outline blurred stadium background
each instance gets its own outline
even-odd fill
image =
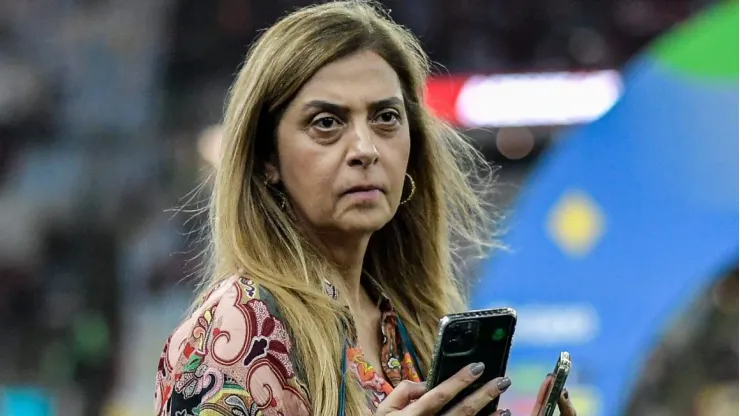
[[[206,179],[213,169],[225,92],[252,39],[286,11],[312,2],[305,0],[0,0],[0,358],[0,416],[92,415],[131,416],[151,414],[155,368],[165,337],[180,319],[191,298],[201,242],[196,233],[204,217],[171,210],[184,205],[200,208],[209,188]],[[582,126],[600,119],[617,103],[629,82],[625,69],[654,40],[717,2],[707,0],[457,0],[386,0],[392,16],[419,36],[439,69],[428,85],[428,103],[433,110],[470,135],[490,160],[501,167],[496,205],[517,215],[517,197],[539,182],[529,177]],[[738,310],[737,227],[735,223],[733,255],[716,266],[706,285],[691,285],[693,293],[670,311],[670,325],[650,328],[653,339],[619,386],[600,381],[613,353],[605,348],[598,364],[590,351],[573,347],[576,374],[571,382],[581,415],[721,416],[738,414]],[[524,408],[531,399],[529,371],[554,362],[530,353],[539,339],[550,348],[570,347],[569,342],[593,330],[596,321],[579,309],[570,310],[565,322],[545,321],[539,325],[562,330],[559,338],[530,324],[522,335],[522,360],[512,355],[515,389],[509,405]],[[639,280],[610,282],[621,307],[611,312],[640,322],[640,308],[631,309],[632,292],[644,291]],[[469,273],[484,282],[475,302],[482,305],[500,299],[521,305],[495,284],[484,286],[492,265],[471,263]],[[737,213],[737,118],[732,128],[719,131],[719,136],[732,138],[734,171],[710,185],[719,193],[732,186],[735,222]],[[586,222],[602,224],[588,198],[563,209],[579,228]],[[737,3],[733,3],[734,35],[734,115],[737,108]],[[583,252],[584,230],[574,240],[565,239],[563,252]],[[674,301],[661,290],[648,294],[657,303]],[[686,165],[702,159],[703,147],[697,146]],[[585,310],[606,309],[597,298]],[[662,275],[659,285],[672,286],[671,275]],[[598,290],[600,275],[584,286]],[[689,259],[677,257],[674,265],[681,269]],[[658,209],[651,214],[658,224],[664,217]],[[502,275],[518,269],[501,264]],[[535,299],[546,310],[548,297]],[[205,179],[201,193],[190,192]],[[601,189],[612,192],[607,179]],[[559,272],[538,277],[555,279]]]

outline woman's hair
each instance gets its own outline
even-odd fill
[[[366,1],[338,1],[304,8],[289,14],[261,35],[252,47],[230,91],[224,122],[223,146],[210,206],[211,262],[204,285],[206,290],[235,273],[243,272],[274,296],[295,342],[313,408],[312,415],[335,416],[338,406],[342,341],[345,328],[353,328],[346,299],[342,297],[343,280],[335,266],[311,244],[265,184],[265,163],[276,155],[276,129],[284,110],[305,83],[320,69],[332,61],[367,49],[378,54],[394,69],[400,80],[409,122],[411,145],[408,173],[416,180],[416,192],[411,200],[400,207],[391,221],[371,237],[364,260],[364,271],[380,284],[408,329],[423,367],[429,367],[438,320],[445,314],[462,309],[465,305],[453,260],[461,248],[473,248],[484,254],[491,229],[490,213],[472,184],[485,184],[491,173],[481,155],[450,127],[430,115],[424,106],[424,83],[430,72],[430,63],[415,36],[390,20],[376,4]],[[366,406],[365,395],[356,383],[347,383],[347,415],[359,415]],[[324,291],[324,278],[339,288],[339,301],[332,300]]]

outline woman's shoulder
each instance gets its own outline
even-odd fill
[[[275,407],[283,409],[295,409],[295,415],[308,408],[306,391],[298,379],[293,358],[293,343],[271,295],[247,277],[232,277],[213,288],[199,303],[197,308],[168,338],[160,359],[157,377],[156,405],[158,414],[173,414],[166,408],[190,411],[195,408],[202,410],[224,406],[245,406],[245,414],[253,414],[249,410],[253,408]]]

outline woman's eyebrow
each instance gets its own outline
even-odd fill
[[[350,113],[349,107],[323,100],[311,100],[302,106],[302,110],[305,112],[311,110],[316,110],[330,112],[344,117]],[[372,111],[376,111],[383,108],[394,107],[403,107],[403,99],[394,96],[374,101],[368,104],[368,109]]]

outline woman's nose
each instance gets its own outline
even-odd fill
[[[372,137],[372,133],[368,131],[355,131],[355,140],[353,141],[352,148],[348,155],[348,162],[350,166],[358,166],[367,167],[376,163],[379,158],[379,153]]]

